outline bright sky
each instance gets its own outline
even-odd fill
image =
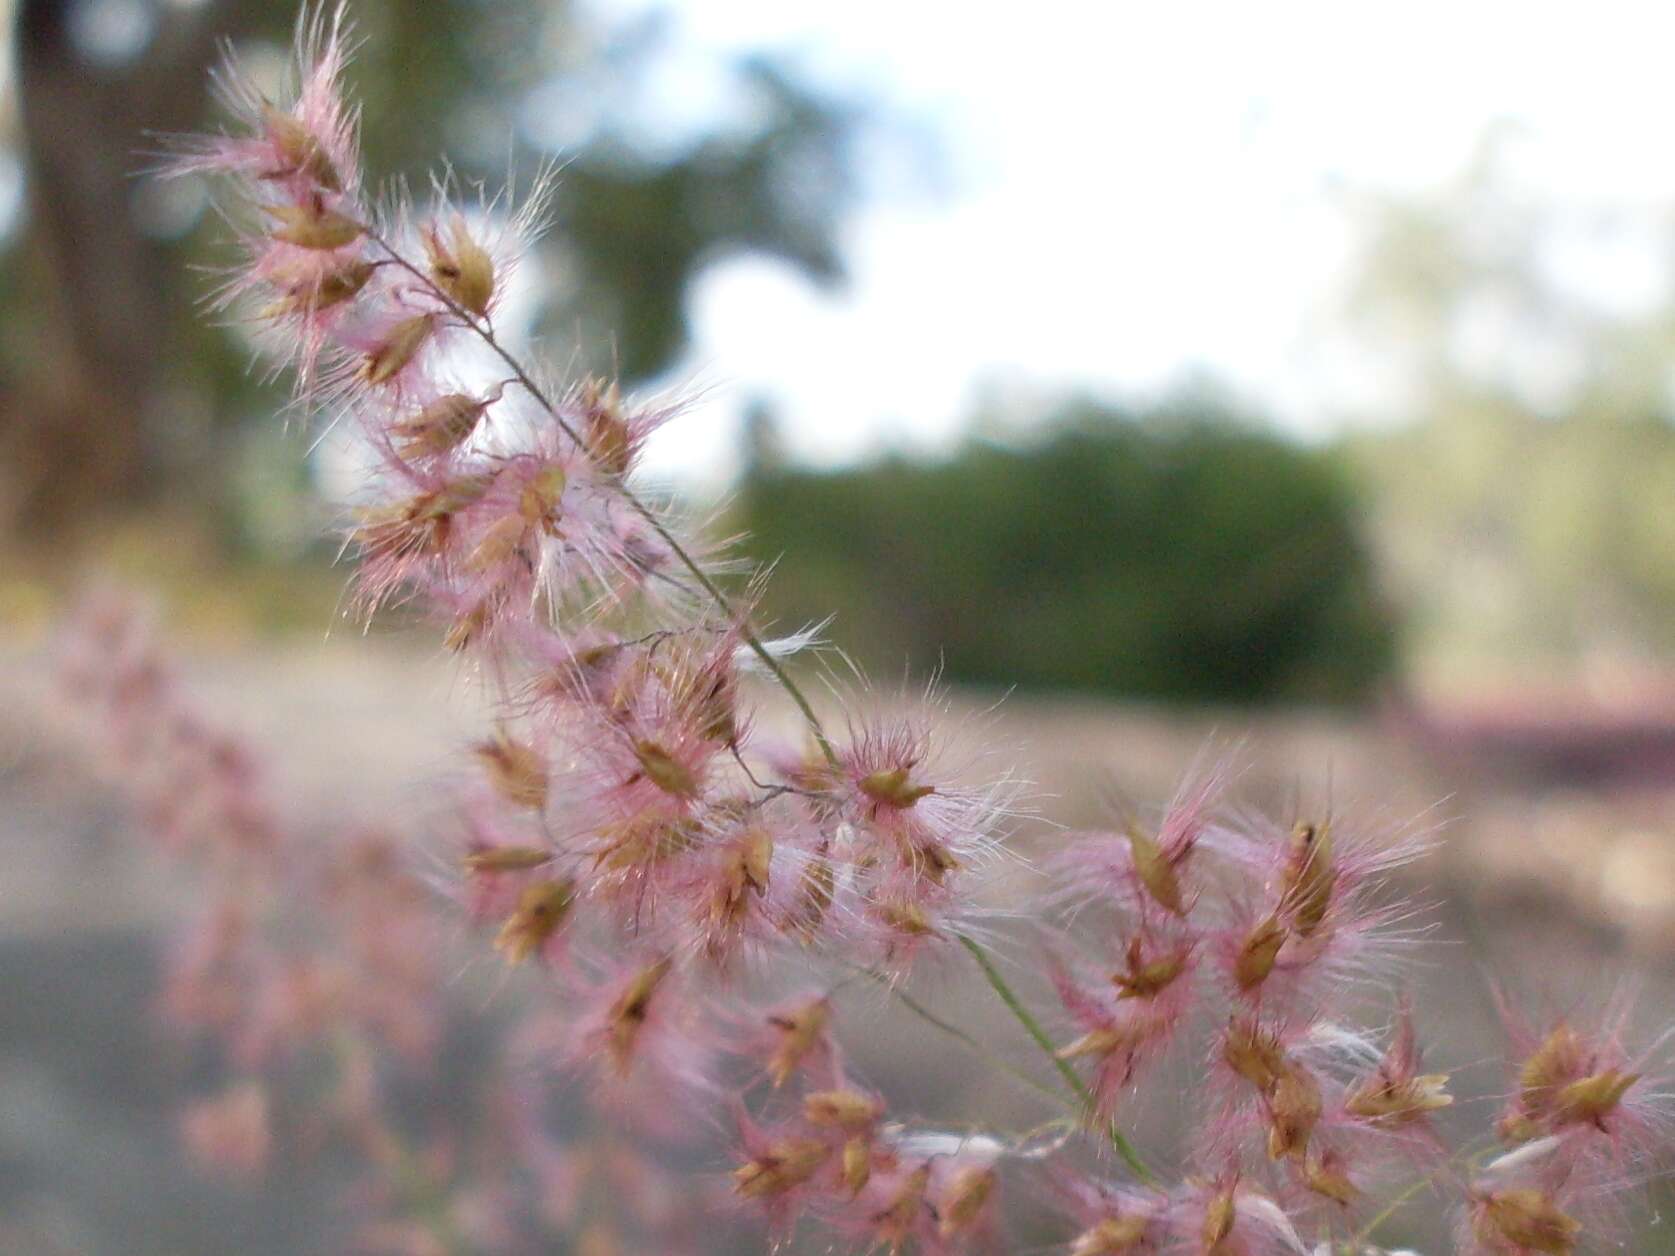
[[[794,53],[825,82],[856,88],[942,140],[951,184],[940,194],[881,165],[848,232],[849,291],[824,295],[777,264],[746,260],[716,268],[695,296],[700,341],[685,374],[715,387],[703,413],[672,433],[662,453],[668,466],[714,466],[733,455],[724,434],[752,395],[775,400],[800,454],[837,461],[883,445],[926,449],[948,440],[987,382],[1024,397],[1078,384],[1118,395],[1160,387],[1203,365],[1304,433],[1323,431],[1347,382],[1312,350],[1317,320],[1342,277],[1351,242],[1341,188],[1426,189],[1455,173],[1492,120],[1514,118],[1528,128],[1525,168],[1564,198],[1644,209],[1675,201],[1668,66],[1675,39],[1675,11],[1655,4],[1599,0],[1583,9],[1523,2],[1130,4],[1069,0],[987,5],[926,0],[688,0],[674,5],[680,42],[694,55],[671,66],[660,90],[674,117],[718,106],[699,66],[705,53],[766,49]],[[1584,280],[1635,285],[1638,259],[1582,258]],[[664,6],[656,0],[593,0],[611,18]]]
[[[1353,244],[1345,190],[1425,191],[1456,173],[1491,122],[1521,124],[1520,175],[1559,200],[1661,221],[1675,205],[1669,65],[1675,42],[1675,7],[1638,0],[1595,0],[1584,9],[1516,0],[1414,0],[1402,5],[1274,0],[1267,4],[1051,0],[988,4],[940,0],[586,0],[608,27],[651,12],[673,13],[673,48],[651,79],[646,122],[673,142],[738,107],[717,67],[739,52],[786,53],[817,82],[870,101],[939,150],[934,171],[903,169],[917,153],[912,143],[875,145],[861,172],[866,191],[843,240],[852,282],[842,293],[821,293],[785,266],[750,258],[714,267],[693,297],[698,343],[677,379],[709,387],[702,409],[666,433],[655,458],[667,472],[722,478],[736,460],[737,416],[758,396],[773,402],[799,455],[837,462],[883,447],[931,450],[948,443],[986,391],[1027,405],[1076,387],[1123,397],[1163,388],[1199,368],[1228,383],[1303,435],[1324,433],[1376,387],[1322,335]],[[1610,242],[1582,242],[1553,260],[1567,282],[1608,302],[1665,300],[1670,279],[1631,234]],[[142,42],[156,7],[195,0],[79,0],[77,33],[91,49]],[[15,165],[0,164],[0,221],[9,218],[22,186]]]

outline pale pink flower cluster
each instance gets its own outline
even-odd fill
[[[259,754],[204,715],[159,648],[151,620],[130,598],[103,592],[84,601],[58,644],[61,686],[95,746],[102,774],[123,785],[150,836],[191,882],[193,911],[174,937],[158,1002],[168,1027],[195,1045],[210,1087],[181,1114],[182,1141],[206,1171],[244,1183],[330,1147],[352,1149],[363,1170],[345,1183],[345,1206],[354,1220],[345,1251],[403,1256],[538,1250],[587,1227],[671,1252],[685,1251],[682,1222],[704,1207],[700,1192],[671,1176],[658,1151],[689,1143],[622,1105],[610,1112],[609,1128],[637,1136],[597,1139],[598,1114],[575,1129],[586,1105],[570,1105],[565,1126],[543,1118],[543,1091],[501,1046],[475,1063],[464,1084],[447,1076],[448,1039],[461,1013],[447,998],[453,970],[439,900],[396,835],[369,825],[314,836],[280,815]]]
[[[1416,1176],[1456,1194],[1464,1249],[1501,1254],[1579,1251],[1605,1197],[1660,1153],[1669,1101],[1613,1028],[1526,1033],[1503,1135],[1518,1148],[1476,1171],[1447,1155],[1431,1117],[1451,1102],[1445,1075],[1425,1072],[1406,1007],[1383,1036],[1348,1022],[1346,999],[1389,976],[1408,914],[1384,884],[1420,841],[1330,815],[1283,825],[1226,806],[1227,765],[1196,772],[1158,820],[1075,837],[1052,863],[1056,890],[1036,906],[1049,938],[1031,964],[1058,991],[1063,1034],[1056,1038],[1011,986],[983,939],[981,905],[1019,808],[1016,785],[959,750],[933,700],[906,716],[855,707],[826,729],[785,668],[812,633],[769,643],[752,626],[752,586],[633,482],[644,441],[674,410],[631,403],[610,382],[540,377],[506,349],[492,321],[514,269],[527,254],[541,197],[515,213],[497,198],[460,206],[444,178],[432,207],[372,204],[362,192],[340,14],[305,17],[295,91],[270,103],[231,69],[223,83],[235,130],[186,144],[176,171],[217,176],[243,251],[223,293],[295,367],[301,406],[352,426],[378,463],[348,536],[364,611],[401,599],[424,609],[500,701],[497,727],[469,752],[475,768],[451,893],[508,964],[535,970],[546,995],[519,1040],[553,1066],[588,1076],[599,1101],[625,1113],[646,1102],[677,1124],[726,1119],[735,1155],[727,1194],[783,1235],[806,1223],[854,1250],[952,1252],[1003,1247],[1002,1188],[1040,1189],[1065,1204],[1074,1256],[1148,1252],[1235,1256],[1359,1248],[1381,1219],[1376,1198]],[[835,1039],[839,984],[888,987],[929,957],[971,958],[1010,1012],[1050,1058],[1066,1109],[1053,1137],[949,1132],[858,1079]],[[1200,1121],[1189,1164],[1164,1177],[1116,1129],[1166,1054],[1201,1050]],[[239,1094],[218,1123],[200,1114],[194,1140],[252,1145],[254,1102]],[[807,725],[788,740],[753,705],[766,680],[782,685]],[[1116,1148],[1125,1168],[1091,1177],[1076,1156],[1088,1147]],[[378,991],[335,977],[319,996],[378,1003]],[[309,983],[277,1023],[295,1022]]]

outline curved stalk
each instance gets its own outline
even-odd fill
[[[1095,1104],[1086,1084],[1069,1061],[1061,1058],[1046,1031],[1005,979],[986,949],[972,938],[961,935],[958,940],[971,955],[996,995],[1051,1061],[1086,1111],[1090,1112]],[[1107,1131],[1112,1145],[1139,1181],[1148,1186],[1158,1186],[1157,1180],[1121,1129],[1113,1122]]]
[[[1055,1105],[1075,1115],[1079,1108],[1063,1094],[1048,1086],[999,1057],[968,1031],[941,1016],[916,998],[895,986],[885,975],[874,970],[844,964],[844,966],[884,987],[890,995],[930,1025],[961,1043],[995,1070],[1005,1074]]]
[[[658,535],[725,617],[738,625],[743,640],[798,708],[820,750],[830,764],[836,765],[836,753],[810,701],[732,604],[730,599],[652,510],[626,484],[617,484],[624,500]],[[383,250],[394,264],[418,278],[434,298],[496,354],[522,387],[551,415],[562,431],[581,448],[587,448],[584,439],[558,411],[553,401],[514,355],[502,345],[487,322],[472,314],[441,289],[420,267],[397,251],[386,238],[369,225],[364,228],[366,237]]]
[[[810,701],[745,620],[738,613],[723,590],[679,542],[653,510],[626,486],[618,483],[625,502],[654,530],[728,621],[739,624],[742,638],[798,709],[827,762],[835,766],[838,757]],[[515,355],[503,346],[485,319],[478,318],[448,295],[421,267],[401,254],[375,227],[365,226],[365,236],[387,254],[392,263],[414,276],[464,326],[474,333],[504,364],[516,380],[557,422],[563,432],[582,449],[587,444]],[[1059,1058],[1046,1032],[1008,984],[985,949],[973,939],[961,935],[960,942],[975,959],[988,982],[1006,1008],[1050,1059],[1085,1111],[1092,1109],[1092,1098],[1084,1082],[1068,1062]],[[1138,1179],[1149,1186],[1157,1181],[1126,1136],[1113,1123],[1108,1132],[1111,1143]],[[903,995],[897,995],[922,1017],[980,1050],[976,1040]]]
[[[1456,1152],[1429,1174],[1414,1181],[1398,1194],[1356,1233],[1353,1241],[1357,1248],[1365,1246],[1371,1242],[1376,1232],[1398,1212],[1404,1205],[1445,1171],[1455,1164],[1463,1161],[1468,1170],[1476,1168],[1488,1153],[1488,1148],[1473,1149],[1473,1144],[1469,1143]],[[1473,1142],[1485,1141],[1482,1137]]]

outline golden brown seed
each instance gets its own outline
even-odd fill
[[[283,285],[283,294],[260,311],[262,317],[273,318],[303,315],[331,308],[356,296],[370,279],[376,268],[375,263],[354,259],[315,278],[311,276]]]
[[[1582,1073],[1585,1069],[1586,1050],[1581,1040],[1566,1022],[1560,1022],[1524,1062],[1520,1072],[1520,1086],[1523,1097],[1533,1105],[1544,1104],[1553,1092]]]
[[[589,455],[599,469],[609,475],[624,475],[632,463],[633,451],[630,428],[622,412],[620,395],[617,384],[591,377],[583,382],[579,401],[583,410],[583,435]]]
[[[1297,1064],[1288,1062],[1286,1069],[1275,1082],[1267,1097],[1269,1128],[1268,1152],[1271,1159],[1301,1158],[1306,1152],[1310,1138],[1322,1112],[1322,1097],[1319,1087],[1310,1073]]]
[[[1333,845],[1329,822],[1318,825],[1299,823],[1292,832],[1285,875],[1286,883],[1285,901],[1295,930],[1306,939],[1323,924],[1331,904],[1336,878],[1333,862]]]
[[[551,861],[552,855],[546,848],[530,846],[498,846],[473,852],[465,857],[463,864],[467,871],[481,873],[530,870]]]
[[[442,553],[450,539],[453,515],[481,499],[493,480],[484,474],[459,477],[437,489],[421,493],[405,501],[367,511],[355,535],[358,542],[370,552],[394,555],[413,553]]]
[[[734,1190],[745,1198],[763,1198],[782,1194],[804,1183],[815,1174],[828,1157],[830,1149],[823,1142],[813,1139],[789,1138],[775,1142],[767,1151],[734,1170]]]
[[[362,366],[361,375],[366,382],[376,385],[388,382],[410,363],[434,331],[437,316],[430,314],[423,314],[408,318],[396,324],[382,343],[368,354]]]
[[[698,821],[687,817],[671,819],[653,815],[636,817],[602,827],[600,831],[601,843],[595,864],[611,870],[622,871],[655,863],[691,850],[699,831]]]
[[[1236,1218],[1236,1205],[1233,1187],[1224,1187],[1206,1202],[1201,1228],[1201,1236],[1206,1253],[1218,1253],[1223,1242],[1231,1234]]]
[[[804,1116],[809,1123],[817,1126],[834,1127],[852,1131],[864,1128],[876,1120],[882,1109],[878,1101],[862,1093],[849,1090],[828,1090],[809,1093],[804,1100]]]
[[[1359,1197],[1361,1192],[1335,1160],[1316,1156],[1308,1159],[1305,1164],[1303,1174],[1305,1183],[1311,1191],[1346,1208]]]
[[[523,518],[532,524],[539,524],[550,533],[555,533],[562,498],[567,482],[566,474],[561,465],[554,463],[546,466],[529,479],[520,494],[519,511]]]
[[[263,127],[271,143],[275,146],[280,160],[277,168],[263,173],[263,178],[276,179],[301,173],[312,179],[324,189],[335,192],[342,191],[342,179],[320,140],[295,117],[264,102],[262,109]]]
[[[773,849],[773,838],[766,830],[756,829],[748,832],[736,842],[728,853],[723,878],[711,903],[711,918],[716,925],[728,925],[736,922],[742,917],[751,892],[762,894],[768,887]]]
[[[1222,1045],[1223,1059],[1234,1073],[1265,1093],[1274,1086],[1287,1066],[1285,1055],[1276,1036],[1265,1031],[1252,1022],[1235,1020],[1229,1026]]]
[[[725,673],[715,674],[700,668],[694,674],[677,678],[679,682],[670,684],[671,691],[682,694],[684,700],[691,703],[700,736],[707,740],[730,746],[736,742],[738,732],[734,707],[735,699],[734,687]]]
[[[899,933],[910,936],[925,936],[935,934],[928,912],[918,903],[885,899],[874,907],[875,914],[890,927]]]
[[[607,1015],[609,1049],[618,1072],[625,1072],[632,1060],[633,1049],[640,1029],[647,1016],[653,995],[670,970],[673,963],[666,957],[654,962],[641,970],[618,997]]]
[[[1136,825],[1130,824],[1126,829],[1136,873],[1142,884],[1155,901],[1175,915],[1184,915],[1185,909],[1184,900],[1175,864],[1165,857],[1158,843]]]
[[[858,1136],[845,1141],[842,1153],[841,1178],[852,1197],[859,1194],[870,1179],[872,1163],[871,1147],[867,1137]]]
[[[489,474],[471,474],[452,479],[436,490],[411,499],[406,508],[407,517],[414,519],[435,519],[449,516],[474,504],[484,496],[493,483],[493,476]]]
[[[643,776],[662,791],[679,798],[692,798],[698,791],[698,782],[693,773],[659,744],[648,739],[639,739],[633,746]]]
[[[1125,972],[1114,974],[1110,980],[1119,988],[1119,998],[1152,998],[1168,988],[1184,971],[1190,952],[1185,948],[1148,960],[1144,958],[1142,940],[1137,936],[1130,940],[1127,950],[1127,968]]]
[[[910,866],[936,885],[941,886],[948,875],[961,867],[959,860],[947,847],[933,840],[925,840],[912,847],[910,858]]]
[[[445,634],[443,642],[445,648],[452,652],[460,652],[470,647],[472,643],[479,639],[488,626],[493,613],[489,601],[485,599],[472,609],[456,619]]]
[[[469,438],[488,405],[468,394],[447,394],[426,406],[416,414],[399,420],[392,424],[392,432],[400,445],[402,455],[407,458],[448,453]]]
[[[502,798],[513,806],[537,810],[544,809],[548,794],[548,776],[544,760],[534,748],[515,739],[502,728],[491,740],[476,745],[474,752],[486,769],[491,785]]]
[[[957,1170],[951,1175],[940,1201],[938,1230],[942,1238],[948,1239],[971,1228],[979,1218],[985,1205],[992,1194],[996,1183],[996,1175],[992,1169],[968,1165]]]
[[[813,942],[835,898],[837,874],[831,859],[816,853],[804,866],[801,873],[798,900],[786,923],[786,928],[800,936],[805,945]]]
[[[1482,1197],[1477,1229],[1480,1238],[1499,1248],[1509,1245],[1519,1252],[1543,1253],[1549,1256],[1571,1256],[1582,1226],[1565,1212],[1546,1193],[1533,1188],[1520,1188],[1492,1193]]]
[[[776,1088],[781,1087],[818,1043],[829,1018],[829,1006],[823,998],[805,1004],[786,1014],[773,1017],[769,1022],[780,1034],[768,1064],[768,1073]]]
[[[860,790],[874,801],[902,809],[910,808],[923,798],[935,792],[935,787],[927,785],[911,785],[909,778],[909,768],[898,767],[893,769],[876,771],[862,778],[858,783]]]
[[[1068,1060],[1086,1056],[1105,1057],[1131,1045],[1131,1037],[1116,1029],[1107,1027],[1093,1030],[1061,1048],[1055,1053],[1058,1058]]]
[[[528,526],[520,516],[507,516],[497,521],[486,530],[466,560],[466,568],[473,573],[484,574],[500,571],[523,551],[528,537]],[[524,554],[523,561],[526,571],[532,564],[528,556]]]
[[[774,844],[772,836],[766,829],[753,829],[742,841],[741,863],[744,876],[749,885],[760,893],[766,891],[769,885]]]
[[[1255,926],[1247,936],[1235,961],[1234,977],[1241,990],[1250,990],[1262,984],[1271,973],[1287,937],[1287,930],[1275,917],[1271,916]]]
[[[906,1242],[916,1228],[930,1176],[929,1165],[920,1165],[903,1179],[902,1184],[875,1220],[876,1236],[880,1243],[894,1248]]]
[[[567,880],[543,880],[526,886],[519,898],[517,907],[504,923],[494,944],[509,964],[518,964],[539,950],[564,923],[573,902],[573,885]]]
[[[1354,1089],[1346,1096],[1345,1107],[1350,1114],[1364,1119],[1402,1124],[1416,1120],[1428,1113],[1451,1105],[1454,1099],[1446,1091],[1448,1076],[1444,1074],[1431,1074],[1396,1080],[1375,1076]]]
[[[1552,1104],[1555,1119],[1561,1123],[1601,1123],[1618,1105],[1626,1093],[1640,1078],[1639,1074],[1625,1073],[1615,1069],[1607,1069],[1570,1083],[1559,1090]]]
[[[1068,1256],[1117,1256],[1137,1249],[1145,1238],[1149,1225],[1147,1219],[1139,1216],[1125,1216],[1105,1219],[1073,1240]]]
[[[424,243],[429,260],[431,277],[447,296],[466,310],[480,318],[486,314],[494,296],[496,277],[492,257],[471,235],[462,221],[456,219],[450,226],[447,241],[443,240],[440,231],[434,224],[424,232]]]
[[[328,209],[318,204],[306,205],[274,205],[263,207],[280,224],[270,233],[274,239],[305,249],[327,251],[343,247],[360,237],[365,229],[361,223],[337,211]]]

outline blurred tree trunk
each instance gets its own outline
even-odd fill
[[[134,177],[158,143],[146,133],[198,130],[216,37],[282,39],[295,13],[292,0],[219,0],[189,6],[154,0],[142,7],[157,24],[148,41],[125,56],[93,56],[76,35],[85,0],[14,0],[17,85],[29,194],[27,218],[0,281],[6,316],[0,338],[9,377],[0,383],[0,523],[57,538],[66,525],[158,498],[191,506],[227,505],[204,428],[230,393],[236,349],[194,332],[184,293],[203,289],[184,272],[185,251],[148,236],[132,207],[147,185]],[[545,314],[555,329],[571,318],[613,352],[596,369],[619,369],[629,380],[653,378],[689,344],[687,293],[694,278],[716,258],[743,251],[773,254],[824,283],[842,278],[836,224],[851,195],[850,138],[863,115],[859,107],[815,94],[771,62],[749,57],[731,64],[741,86],[765,105],[760,125],[746,133],[726,124],[675,158],[640,150],[631,132],[606,123],[568,166],[554,210],[564,238],[548,256],[575,279]],[[594,45],[576,37],[566,0],[359,0],[355,17],[368,42],[356,83],[369,108],[368,144],[386,168],[416,175],[453,124],[491,108],[497,92],[518,108],[580,47],[613,84],[604,103],[634,115],[636,68],[659,51],[656,39]],[[502,158],[479,145],[476,161],[461,168],[462,181],[496,180]]]
[[[29,363],[0,399],[0,445],[6,477],[0,484],[0,514],[25,535],[63,527],[104,511],[129,507],[162,489],[154,431],[167,419],[157,413],[176,304],[158,243],[142,232],[131,209],[144,150],[156,147],[148,132],[187,130],[199,115],[215,33],[228,28],[223,6],[209,5],[190,13],[159,5],[158,30],[139,54],[119,64],[99,64],[77,46],[71,31],[76,0],[19,0],[14,33],[18,92],[29,191],[28,216],[20,251],[34,318]]]

